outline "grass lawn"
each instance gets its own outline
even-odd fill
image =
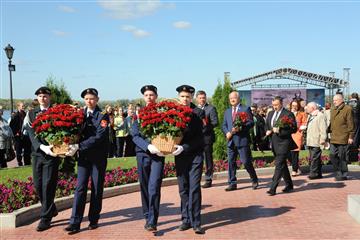
[[[5,169],[0,169],[0,183],[5,183],[9,178],[12,179],[26,180],[30,176],[32,176],[32,170],[31,166],[23,166],[25,167],[20,167]],[[124,169],[132,168],[137,165],[135,157],[126,157],[122,158],[114,158],[108,159],[107,170],[111,170],[120,167]],[[271,151],[259,152],[261,151],[253,151],[252,154],[254,159],[263,159],[269,162],[273,160],[273,156]],[[308,156],[308,151],[305,150],[300,152],[300,158]],[[174,161],[174,157],[170,156],[165,158],[166,162],[170,162]],[[323,151],[323,155],[328,155],[328,151]]]

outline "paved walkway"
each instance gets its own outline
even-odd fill
[[[176,229],[180,223],[178,186],[163,187],[158,232],[156,236],[143,229],[144,222],[142,218],[140,198],[139,193],[135,193],[104,199],[99,228],[91,231],[87,230],[88,220],[84,219],[81,232],[75,235],[70,236],[62,230],[67,224],[71,211],[70,209],[60,212],[58,216],[53,219],[53,227],[47,231],[40,233],[35,231],[38,221],[26,226],[20,227],[14,230],[3,230],[0,235],[2,239],[104,239],[256,239],[360,239],[360,225],[347,214],[347,194],[360,194],[360,172],[351,174],[351,179],[344,182],[335,182],[331,174],[326,174],[323,179],[310,181],[304,176],[294,177],[295,191],[287,194],[281,193],[283,186],[279,186],[277,196],[267,196],[266,191],[272,176],[264,176],[260,178],[260,189],[252,190],[248,179],[239,179],[238,190],[231,192],[225,192],[226,180],[217,180],[212,188],[203,190],[203,205],[202,216],[203,226],[206,231],[206,235],[195,235],[192,230],[181,232]]]

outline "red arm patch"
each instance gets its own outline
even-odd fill
[[[101,127],[103,127],[103,128],[107,127],[108,123],[107,124],[107,120],[101,120],[101,124],[100,122]]]

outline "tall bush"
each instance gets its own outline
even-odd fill
[[[228,96],[232,90],[231,84],[229,78],[225,76],[223,86],[219,81],[217,86],[214,92],[212,99],[213,104],[216,108],[218,113],[219,125],[219,126],[215,128],[215,140],[216,138],[214,145],[214,155],[215,159],[226,159],[227,155],[226,139],[221,129],[222,123],[223,123],[224,115],[225,110],[230,106],[228,98]]]

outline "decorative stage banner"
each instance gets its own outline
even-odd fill
[[[255,103],[259,106],[271,106],[272,101],[273,97],[278,96],[283,97],[284,101],[284,106],[286,106],[295,98],[301,98],[308,102],[315,102],[324,107],[325,101],[325,89],[255,89],[253,90],[240,90],[239,92],[242,104],[249,106],[253,103]]]
[[[267,106],[271,105],[273,97],[277,96],[281,96],[283,99],[283,105],[286,106],[295,98],[301,98],[305,100],[306,100],[306,89],[255,89],[257,90],[252,90],[251,99],[252,99],[252,103],[256,103],[259,106],[263,105],[267,105]]]
[[[323,107],[325,106],[325,89],[307,89],[307,102],[314,102],[318,104]]]

